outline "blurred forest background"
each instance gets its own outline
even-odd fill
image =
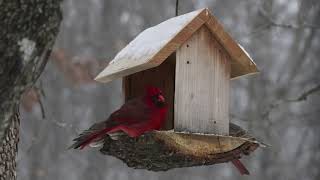
[[[148,27],[155,25],[175,15],[175,0],[64,0],[62,6],[64,18],[56,44],[50,60],[36,87],[25,94],[21,106],[21,138],[19,146],[18,169],[18,180],[87,180],[110,179],[114,180],[195,179],[200,180],[217,179],[221,180],[228,179],[320,179],[320,75],[320,1],[312,0],[179,0],[179,15],[207,6],[230,33],[251,55],[262,73],[252,76],[242,77],[232,81],[231,94],[231,120],[246,129],[264,142],[271,144],[271,148],[258,150],[249,157],[245,157],[243,161],[251,172],[250,177],[241,177],[231,164],[221,164],[212,166],[177,169],[159,173],[130,169],[118,159],[102,155],[95,149],[80,151],[66,149],[74,136],[94,122],[103,120],[122,103],[121,80],[103,85],[92,80],[98,72],[106,66],[108,61],[140,32]]]

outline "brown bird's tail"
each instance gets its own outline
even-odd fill
[[[241,175],[248,175],[250,174],[246,167],[244,165],[240,160],[236,159],[231,161],[236,168],[237,168]]]

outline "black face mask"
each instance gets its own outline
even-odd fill
[[[158,96],[160,95],[155,95],[151,97],[153,103],[158,107],[164,107],[165,103],[164,101],[159,101],[159,100]]]

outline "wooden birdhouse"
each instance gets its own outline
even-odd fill
[[[212,14],[206,8],[172,18],[142,32],[122,50],[116,56],[109,64],[95,79],[100,82],[108,82],[122,77],[125,101],[137,96],[141,96],[147,85],[154,85],[162,90],[169,106],[166,125],[162,131],[151,132],[135,139],[124,137],[116,142],[107,138],[105,145],[101,151],[106,154],[113,155],[125,161],[129,166],[137,168],[144,168],[152,170],[166,170],[171,168],[227,162],[233,159],[240,158],[241,154],[247,154],[257,148],[260,144],[239,127],[229,122],[229,96],[230,80],[241,76],[258,72],[254,62],[242,47],[236,43]]]

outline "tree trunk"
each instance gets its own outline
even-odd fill
[[[2,144],[0,147],[0,180],[4,180],[9,179],[11,180],[16,179],[16,170],[15,172],[16,166],[16,157],[18,148],[19,136],[19,129],[20,115],[18,111],[17,111],[10,121],[11,121],[8,129],[6,130],[4,140],[3,138]]]
[[[1,156],[0,160],[0,180],[5,179],[16,179],[15,172],[15,158],[17,150],[18,134],[19,123],[17,123],[19,118],[17,109],[21,96],[25,90],[31,87],[39,77],[46,64],[59,29],[60,23],[62,19],[60,8],[60,0],[0,0],[0,77],[0,152]]]

